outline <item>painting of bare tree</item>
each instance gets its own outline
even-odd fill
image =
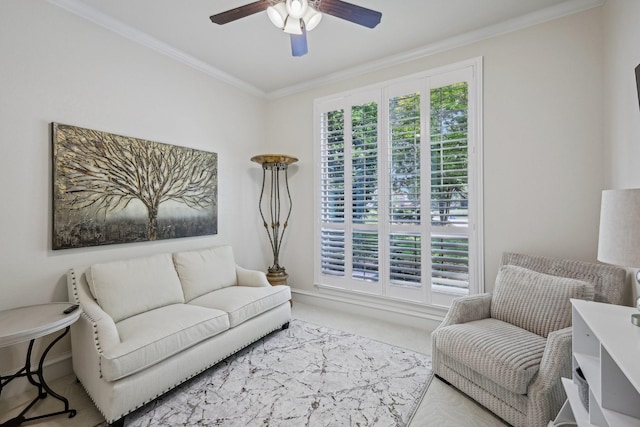
[[[52,123],[53,155],[53,249],[61,249],[217,234],[217,154],[213,153],[61,124]]]

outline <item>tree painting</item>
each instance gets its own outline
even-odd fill
[[[54,175],[53,203],[54,224],[53,249],[59,249],[184,237],[217,233],[217,154],[77,127],[53,123],[53,163]]]

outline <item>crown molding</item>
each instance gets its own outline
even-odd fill
[[[487,39],[547,22],[603,5],[606,0],[569,0],[562,3],[481,29],[450,38],[412,50],[327,75],[304,83],[266,93],[267,99],[276,99],[291,95],[348,79],[426,57],[439,53]]]
[[[603,5],[606,0],[568,0],[562,3],[491,26],[427,45],[423,47],[353,67],[296,85],[269,92],[264,91],[182,51],[146,33],[136,29],[89,6],[78,0],[46,0],[50,3],[77,15],[141,45],[156,51],[214,78],[255,96],[272,100],[284,97],[376,71],[422,58],[487,39],[557,19]]]
[[[186,53],[146,33],[136,29],[77,0],[46,0],[50,3],[77,15],[130,40],[169,57],[188,66],[220,81],[228,84],[248,93],[263,98],[267,96],[265,92],[248,83],[222,71],[217,68]]]

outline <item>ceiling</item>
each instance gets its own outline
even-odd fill
[[[369,29],[325,14],[317,28],[308,33],[309,53],[302,57],[291,57],[288,35],[272,25],[264,11],[222,26],[211,23],[209,16],[249,3],[253,0],[48,0],[57,5],[214,76],[258,95],[275,97],[347,74],[382,66],[425,55],[442,48],[453,47],[601,5],[603,0],[348,0],[355,4],[382,12],[382,21],[375,29]]]

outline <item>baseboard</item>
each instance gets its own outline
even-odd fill
[[[447,312],[447,308],[422,308],[411,305],[404,305],[400,303],[391,303],[385,304],[377,301],[354,298],[347,295],[322,294],[291,288],[293,301],[301,303],[380,319],[384,319],[396,324],[432,331],[440,324]]]
[[[71,356],[71,351],[50,357],[47,357],[43,366],[44,374],[47,384],[49,384],[54,380],[69,374],[73,372]],[[13,380],[2,389],[2,399],[10,398],[35,389],[24,376]],[[19,367],[14,370],[0,373],[3,377],[12,375],[19,369]],[[37,370],[37,365],[33,365],[32,370]]]

